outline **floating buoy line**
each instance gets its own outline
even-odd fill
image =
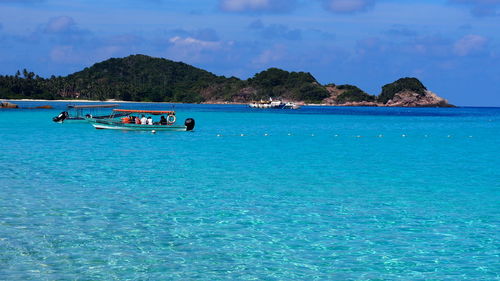
[[[430,135],[426,134],[422,135],[409,135],[407,134],[389,135],[380,134],[376,135],[364,135],[348,134],[350,135],[330,134],[318,135],[313,133],[299,134],[288,133],[272,134],[268,133],[258,134],[248,134],[244,133],[236,134],[225,134],[219,133],[214,136],[219,137],[281,137],[279,136],[288,137],[313,137],[317,136],[337,138],[343,137],[344,138],[357,138],[355,139],[364,138],[425,138],[432,138],[430,137],[439,138],[473,138],[473,135],[469,135],[457,136],[449,134],[445,135]]]

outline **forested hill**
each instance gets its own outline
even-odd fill
[[[276,98],[293,101],[312,103],[344,104],[364,102],[374,103],[369,105],[385,104],[393,102],[392,98],[399,92],[409,91],[417,93],[417,98],[424,95],[427,90],[416,78],[405,78],[384,86],[383,91],[379,97],[367,94],[355,86],[330,84],[325,86],[319,84],[310,73],[300,72],[290,72],[275,68],[260,72],[248,80],[242,80],[234,77],[228,78],[179,62],[142,55],[133,55],[123,58],[112,58],[70,75],[63,77],[42,78],[26,69],[13,75],[0,76],[0,99],[73,99],[143,101],[162,102],[247,102],[261,99]]]

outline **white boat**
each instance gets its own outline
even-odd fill
[[[253,108],[266,109],[298,109],[301,107],[293,102],[286,102],[286,103],[280,100],[275,100],[269,99],[271,100],[267,101],[262,100],[258,102],[253,102],[249,104],[249,107]]]
[[[297,103],[291,102],[286,102],[284,108],[287,109],[299,109],[300,107],[300,105],[295,104]]]

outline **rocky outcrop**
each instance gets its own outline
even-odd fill
[[[359,102],[347,102],[339,104],[337,105],[340,106],[345,106],[362,107],[374,107],[385,106],[385,105],[380,103],[367,101],[363,101]]]
[[[326,104],[344,106],[380,106],[376,101],[376,97],[368,94],[363,91],[357,87],[352,85],[335,85],[331,84],[324,87],[330,95],[322,101]]]
[[[257,94],[257,90],[255,88],[251,87],[246,87],[239,90],[239,91],[232,96],[232,100],[235,102],[245,103],[253,100],[253,97]]]
[[[434,93],[430,91],[425,91],[424,95],[412,91],[406,90],[395,94],[393,98],[386,103],[370,101],[352,101],[344,102],[337,100],[338,92],[331,91],[332,95],[328,98],[324,100],[324,104],[328,105],[343,106],[352,106],[375,107],[454,107],[453,105],[449,104],[447,100],[438,96]]]
[[[447,100],[438,96],[434,93],[430,91],[426,90],[423,95],[409,90],[405,90],[395,94],[393,98],[388,101],[384,106],[395,107],[454,107],[449,104]]]
[[[53,109],[53,107],[49,105],[43,105],[42,106],[30,107],[25,108],[27,109]]]
[[[339,90],[335,85],[326,85],[325,88],[328,92],[330,95],[331,96],[323,100],[323,103],[332,105],[336,105],[340,102],[337,101],[339,95],[343,93],[344,92],[343,90]]]
[[[430,91],[416,78],[410,78],[406,77],[389,84],[383,86],[382,91],[378,96],[370,95],[366,93],[357,87],[352,85],[339,85],[331,84],[324,86],[330,96],[324,99],[322,104],[340,106],[369,106],[392,107],[453,107],[446,99],[442,98]]]
[[[20,107],[16,104],[15,104],[8,102],[0,102],[0,108],[18,108]]]

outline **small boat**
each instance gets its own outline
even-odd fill
[[[297,103],[291,102],[286,102],[283,108],[286,109],[299,109],[300,107],[300,105],[295,104]]]
[[[176,125],[176,118],[175,111],[153,110],[144,110],[122,109],[113,109],[113,115],[111,118],[103,119],[98,119],[90,117],[85,119],[97,129],[111,129],[118,130],[141,131],[193,131],[195,124],[195,120],[192,118],[187,118],[184,123],[184,125]],[[153,120],[153,116],[161,116],[161,120]],[[146,121],[142,121],[143,117]]]
[[[258,102],[253,102],[249,104],[249,107],[253,108],[266,109],[298,109],[301,107],[300,106],[292,102],[283,102],[280,100],[275,100],[269,99],[271,100],[267,101],[262,100]]]
[[[103,111],[120,106],[117,104],[100,104],[98,105],[68,105],[67,110],[62,112],[57,116],[52,119],[55,123],[74,122],[86,122],[86,117],[91,117],[96,119],[100,119],[111,118],[112,114],[103,115]]]

